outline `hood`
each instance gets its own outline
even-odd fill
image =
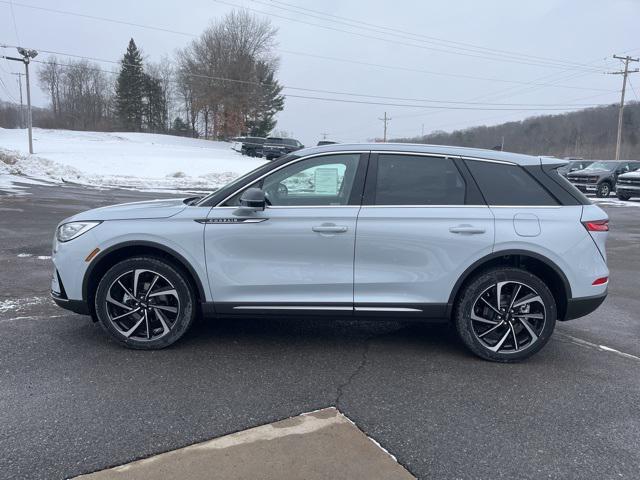
[[[617,177],[622,179],[631,178],[636,179],[640,178],[640,170],[635,170],[637,171],[634,171],[622,174]]]
[[[602,169],[593,169],[585,170],[587,169],[584,169],[580,170],[574,170],[567,175],[571,176],[575,175],[584,176],[599,176],[605,174],[610,174],[611,172],[610,170]]]
[[[151,219],[168,218],[180,212],[186,208],[185,199],[171,199],[167,200],[157,200],[127,203],[98,208],[86,211],[78,214],[64,221],[101,220],[118,220],[141,219]]]

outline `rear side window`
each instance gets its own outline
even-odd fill
[[[466,185],[452,159],[411,155],[379,154],[378,161],[375,200],[375,205],[463,205],[465,201]]]
[[[522,168],[518,166],[480,161],[467,160],[466,163],[489,205],[500,206],[543,206],[558,205],[557,201],[530,175]]]

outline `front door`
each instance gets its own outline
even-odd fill
[[[257,187],[264,190],[268,207],[247,217],[238,217],[233,214],[239,203],[242,190],[222,205],[211,209],[205,229],[205,251],[210,288],[217,313],[299,313],[306,310],[316,310],[329,313],[342,312],[351,313],[353,309],[353,271],[356,221],[362,197],[363,180],[368,152],[326,154],[292,161],[242,189]]]

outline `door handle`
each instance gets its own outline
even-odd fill
[[[348,230],[348,226],[343,226],[327,223],[321,225],[312,227],[312,231],[319,233],[343,233]]]
[[[463,224],[448,228],[451,233],[462,234],[480,234],[485,233],[485,229],[480,227],[476,227],[472,225],[467,224]]]

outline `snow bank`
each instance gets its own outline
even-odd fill
[[[232,150],[230,143],[146,133],[113,133],[34,129],[34,155],[28,155],[27,130],[0,128],[0,176],[4,178],[0,185],[11,182],[7,175],[17,175],[54,182],[70,182],[95,186],[163,190],[187,189],[196,190],[214,190],[263,163],[261,159],[246,157]]]

